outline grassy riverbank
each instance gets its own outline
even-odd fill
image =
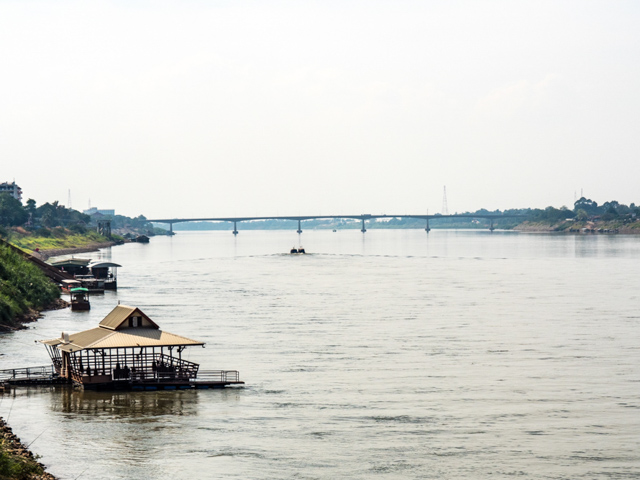
[[[112,239],[103,236],[92,230],[88,230],[83,232],[78,232],[61,227],[57,227],[50,229],[39,229],[34,232],[31,232],[19,227],[9,230],[6,240],[13,245],[29,253],[36,251],[80,249],[86,250],[87,249],[113,244],[123,239],[119,237]]]

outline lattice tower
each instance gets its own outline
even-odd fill
[[[442,213],[443,215],[447,215],[449,214],[448,210],[447,195],[446,190],[446,186],[444,186],[443,198],[442,207]]]

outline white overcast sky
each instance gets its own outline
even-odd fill
[[[151,218],[247,215],[440,213],[446,185],[449,212],[568,205],[581,193],[598,202],[640,203],[640,1],[515,1],[305,0],[53,1],[0,0],[0,182],[15,180],[38,205],[57,200],[66,205],[70,191],[73,208],[115,208],[117,213]]]

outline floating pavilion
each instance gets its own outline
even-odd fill
[[[104,318],[96,328],[73,334],[63,333],[60,338],[40,341],[46,346],[57,376],[84,388],[106,390],[115,389],[152,390],[162,389],[217,388],[240,384],[238,371],[199,371],[199,364],[181,359],[184,349],[191,346],[205,346],[202,342],[160,330],[159,326],[137,307],[118,305]]]

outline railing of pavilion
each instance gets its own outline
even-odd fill
[[[71,356],[70,373],[73,380],[84,383],[85,377],[107,376],[114,381],[144,382],[149,381],[157,382],[188,381],[197,377],[199,365],[164,353],[159,350],[140,348],[124,348],[120,349],[87,350]]]

